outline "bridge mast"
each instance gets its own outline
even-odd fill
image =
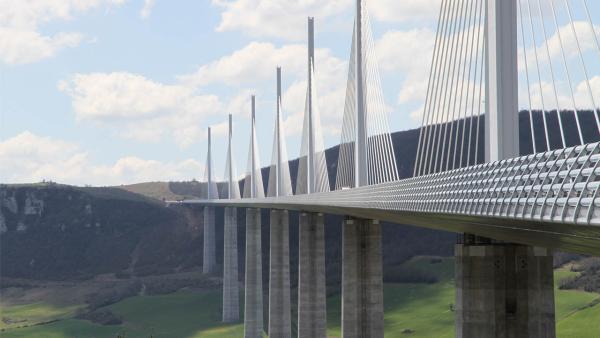
[[[228,198],[230,199],[234,198],[233,183],[234,180],[233,175],[233,163],[232,146],[231,141],[232,143],[232,114],[229,114],[228,119],[228,157],[227,161],[229,162],[228,170],[227,174],[228,178]]]
[[[207,182],[207,193],[208,199],[212,199],[212,190],[211,192],[212,184],[212,168],[211,139],[211,129],[212,128],[208,127],[207,136],[208,134],[208,140],[207,161],[207,173],[208,177]]]
[[[255,139],[256,135],[255,134],[255,95],[252,95],[251,98],[251,164],[250,187],[250,197],[255,198],[257,194],[256,189],[256,184],[255,180],[256,170],[255,166],[256,162],[256,157],[255,146],[256,148]]]
[[[308,144],[307,167],[307,193],[313,193],[316,189],[314,151],[314,141],[313,118],[313,99],[312,95],[313,85],[314,57],[314,18],[309,16],[308,21],[308,94]]]
[[[367,163],[367,154],[366,147],[367,139],[364,100],[363,75],[363,59],[362,36],[362,0],[356,0],[355,36],[356,74],[356,121],[355,162],[355,187],[364,186],[368,184]]]
[[[487,53],[486,82],[486,101],[487,115],[485,120],[486,126],[486,162],[496,161],[519,156],[518,110],[518,80],[517,57],[518,53],[517,36],[517,0],[489,0],[487,15],[487,36],[485,40]]]
[[[283,175],[281,166],[282,162],[281,142],[283,142],[282,137],[280,133],[281,129],[281,99],[281,67],[277,67],[277,92],[276,123],[277,142],[276,147],[277,154],[276,173],[277,176],[276,181],[276,196],[283,196],[282,187],[282,177]]]

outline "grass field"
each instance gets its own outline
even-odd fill
[[[48,322],[72,317],[78,309],[82,308],[82,305],[71,305],[63,306],[40,302],[30,304],[0,307],[0,317],[3,319],[0,322],[0,329],[16,328],[25,325]]]
[[[129,338],[168,337],[196,338],[239,337],[243,335],[243,325],[224,325],[220,323],[221,315],[220,309],[221,293],[215,290],[202,292],[182,291],[167,295],[155,296],[138,296],[129,298],[106,307],[126,320],[122,325],[110,326],[103,326],[94,324],[89,321],[76,319],[60,320],[49,324],[32,326],[24,328],[6,330],[0,334],[1,338],[36,338],[40,337],[49,338],[97,338],[122,336]]]
[[[184,338],[241,337],[243,333],[243,325],[224,325],[220,323],[220,312],[221,292],[216,291],[180,291],[169,295],[133,297],[106,307],[124,319],[124,324],[116,326],[100,326],[84,320],[64,319],[48,324],[16,329],[6,329],[0,334],[1,338],[75,338],[115,338],[119,335],[129,338]],[[430,258],[416,258],[404,264],[435,272],[440,281],[434,284],[386,284],[384,292],[385,304],[385,327],[386,337],[437,337],[441,338],[454,336],[454,316],[450,306],[454,302],[453,273],[453,259],[443,259],[441,263],[432,264]],[[557,336],[563,338],[595,338],[600,330],[600,294],[556,289],[556,302]],[[2,317],[13,316],[9,318],[29,318],[33,316],[51,319],[55,316],[59,319],[69,315],[74,309],[61,311],[46,307],[42,304],[32,304],[28,306],[2,308]],[[338,294],[328,299],[328,336],[333,337],[340,337],[340,298]],[[556,270],[555,275],[557,281],[574,273],[565,268]]]

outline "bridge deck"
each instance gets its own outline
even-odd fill
[[[600,256],[600,197],[598,193],[600,186],[600,142],[586,145],[562,149],[439,173],[375,185],[316,194],[254,199],[220,200],[186,200],[175,203],[246,207],[269,208],[319,212],[368,218],[458,232],[467,232],[496,239]]]

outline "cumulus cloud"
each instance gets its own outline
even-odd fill
[[[146,18],[148,18],[151,14],[153,8],[155,4],[155,0],[144,0],[144,4],[142,9],[140,12],[140,16],[145,19]]]
[[[369,9],[372,16],[377,20],[389,22],[421,22],[425,20],[429,21],[436,20],[438,16],[440,8],[441,0],[404,0],[400,1],[396,0],[374,0],[369,2]]]
[[[82,39],[82,35],[78,33],[60,33],[53,36],[41,36],[38,32],[34,31],[21,30],[12,28],[0,27],[0,60],[11,65],[30,63],[53,56],[63,48],[74,47],[78,45]]]
[[[280,0],[276,1],[266,0],[213,0],[212,4],[222,9],[220,22],[216,30],[220,32],[227,31],[240,31],[254,37],[273,37],[297,40],[303,39],[306,35],[306,17],[318,15],[321,20],[344,11],[351,6],[351,0],[330,0],[326,1],[314,0]]]
[[[97,164],[92,162],[88,153],[75,144],[25,131],[7,140],[0,142],[0,169],[0,182],[7,183],[27,183],[48,180],[77,185],[89,184],[96,185],[115,185],[151,181],[188,180],[200,176],[203,169],[202,164],[192,159],[172,162],[163,162],[155,160],[148,160],[133,156],[128,156],[121,158],[110,164]]]
[[[428,76],[435,37],[435,32],[427,28],[419,28],[421,29],[401,30],[392,30],[385,33],[376,41],[376,50],[379,60],[380,69],[388,73],[402,74],[403,79],[397,100],[400,105],[416,103],[422,103],[425,99],[426,92],[428,81]],[[413,111],[410,115],[414,120],[419,120]]]
[[[214,95],[202,95],[197,93],[192,88],[176,84],[164,84],[146,78],[140,75],[124,72],[76,74],[69,79],[59,82],[59,89],[68,94],[72,99],[72,105],[77,119],[81,121],[90,121],[112,126],[120,131],[121,135],[132,139],[144,141],[159,141],[166,136],[172,137],[180,146],[188,146],[205,135],[205,131],[198,127],[208,116],[222,112],[222,105],[218,97]]]
[[[537,49],[537,60],[543,67],[547,66],[549,60],[558,68],[563,67],[562,51],[564,51],[567,60],[577,58],[579,54],[580,49],[582,53],[597,50],[596,40],[596,36],[600,35],[600,26],[594,25],[594,32],[591,28],[589,22],[583,21],[575,21],[572,26],[568,24],[560,26],[558,30],[554,29],[551,35],[547,39],[538,44],[534,47],[528,40],[526,50],[527,64],[531,72],[536,66],[536,47]],[[519,47],[519,61],[524,60],[523,49]],[[519,62],[519,71],[525,71],[524,62]],[[526,26],[526,33],[530,33],[529,29]],[[542,34],[542,33],[536,30],[536,34]],[[575,28],[575,34],[573,34],[573,27]],[[518,46],[521,47],[521,41]],[[579,41],[579,48],[577,44]]]
[[[556,109],[558,104],[561,110],[566,109],[573,110],[573,101],[578,109],[593,109],[594,105],[598,106],[600,103],[600,76],[594,76],[588,81],[586,80],[573,84],[574,96],[571,95],[568,83],[559,80],[556,84],[557,91],[555,96],[554,85],[550,82],[544,81],[531,83],[529,92],[526,86],[520,86],[519,97],[519,102],[522,109],[529,109],[529,100],[531,97],[531,107],[534,109],[542,109],[543,106],[546,110]]]
[[[224,56],[216,60],[202,66],[198,70],[191,74],[183,75],[179,77],[181,81],[189,85],[201,86],[218,83],[234,86],[242,84],[254,84],[262,82],[268,79],[274,78],[275,74],[274,69],[276,65],[282,66],[285,71],[296,73],[306,69],[306,63],[304,55],[307,53],[305,45],[295,44],[284,45],[278,48],[274,44],[265,42],[252,42],[229,55]]]
[[[56,55],[61,49],[78,46],[82,39],[82,34],[75,32],[62,32],[49,36],[42,34],[39,29],[41,25],[56,20],[67,20],[72,18],[75,14],[82,13],[101,6],[121,5],[126,0],[46,0],[26,1],[0,0],[0,62],[11,65],[32,63]]]

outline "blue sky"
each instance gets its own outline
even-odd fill
[[[283,66],[284,104],[289,157],[297,156],[300,146],[300,132],[306,86],[306,17],[315,16],[317,54],[316,67],[321,113],[326,147],[338,143],[352,29],[353,1],[349,0],[228,0],[197,1],[183,0],[0,0],[0,182],[30,182],[48,179],[71,184],[113,185],[152,180],[182,180],[203,177],[207,126],[214,126],[215,171],[220,174],[224,169],[225,136],[227,113],[234,113],[235,149],[239,173],[245,170],[249,136],[250,93],[257,94],[258,134],[262,164],[270,162],[275,106],[275,67]],[[371,0],[369,5],[392,132],[417,127],[424,96],[440,0]],[[594,61],[589,64],[595,94],[600,93],[600,52],[590,43],[586,56]],[[590,1],[592,13],[600,13],[598,1]]]

